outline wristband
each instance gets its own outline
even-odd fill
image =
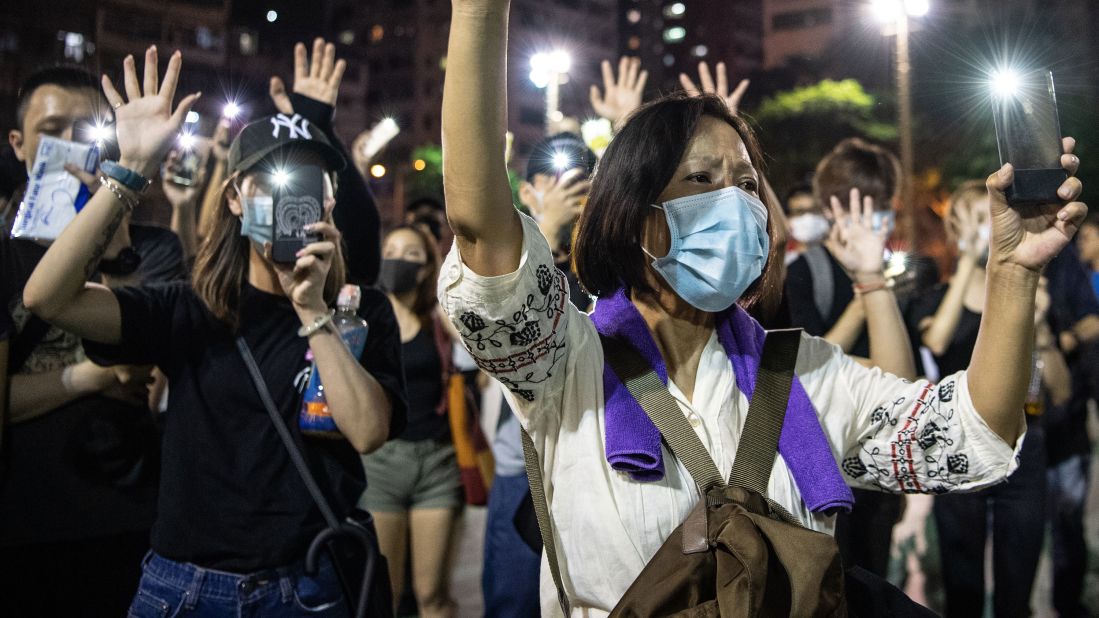
[[[864,284],[856,283],[852,285],[854,292],[858,295],[863,295],[878,291],[891,289],[892,283],[889,279],[882,278],[881,280]]]
[[[113,161],[108,160],[102,162],[100,169],[107,177],[116,181],[125,187],[137,193],[142,193],[151,184],[150,180],[134,171],[124,167]]]
[[[319,331],[331,322],[335,314],[335,310],[329,310],[328,312],[316,318],[312,324],[302,326],[297,333],[299,337],[307,338]]]

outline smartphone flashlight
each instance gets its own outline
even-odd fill
[[[1005,193],[1009,203],[1012,207],[1063,202],[1056,193],[1068,176],[1060,161],[1063,149],[1052,73],[1048,70],[1020,71],[1005,68],[991,74],[990,85],[992,90],[995,127],[1001,165],[1011,163],[1015,170],[1013,184]]]
[[[222,112],[222,116],[227,119],[231,120],[235,118],[240,112],[240,108],[238,104],[233,101],[228,101],[224,106]]]

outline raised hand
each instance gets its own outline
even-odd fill
[[[548,177],[536,178],[532,186],[535,199],[528,199],[532,213],[539,222],[540,227],[550,244],[551,250],[556,250],[559,243],[559,234],[560,230],[575,221],[582,212],[584,203],[591,187],[590,181],[578,179],[583,170],[573,169],[563,174],[560,178]]]
[[[323,38],[317,37],[313,43],[312,58],[308,57],[306,46],[302,43],[296,43],[294,51],[294,81],[291,91],[310,98],[335,107],[341,81],[346,68],[346,61],[342,59],[336,60],[334,44],[325,42]],[[269,93],[277,109],[283,114],[292,115],[294,111],[282,79],[274,75],[270,81]]]
[[[689,96],[698,96],[703,93],[708,94],[714,94],[722,98],[733,115],[738,113],[740,103],[749,85],[749,80],[743,78],[732,92],[729,92],[726,66],[723,61],[716,64],[716,84],[708,65],[705,61],[699,63],[698,71],[701,88],[685,73],[681,73],[679,77],[681,84]]]
[[[628,115],[641,105],[648,72],[640,69],[640,59],[623,56],[619,61],[617,80],[613,73],[610,61],[606,60],[602,61],[601,66],[604,87],[602,94],[597,85],[591,85],[590,98],[592,106],[599,116],[609,120],[617,129]]]
[[[324,287],[340,235],[339,231],[328,222],[318,222],[306,227],[307,232],[320,234],[323,240],[307,244],[298,254],[294,265],[275,264],[277,274],[283,290],[298,312],[315,314],[327,311],[327,305],[324,299]]]
[[[869,196],[861,197],[858,189],[852,188],[849,198],[849,208],[845,211],[839,199],[835,196],[831,196],[831,207],[835,221],[829,238],[825,243],[828,249],[841,265],[856,279],[860,276],[880,276],[883,269],[885,244],[888,236],[888,231],[884,229],[873,230],[874,200]]]
[[[1058,190],[1058,195],[1066,202],[1019,208],[1009,207],[1004,192],[1013,182],[1014,168],[1007,163],[998,171],[989,176],[986,183],[989,192],[992,226],[990,265],[1015,265],[1034,272],[1040,272],[1072,239],[1088,212],[1087,205],[1076,201],[1082,191],[1082,183],[1074,176],[1080,164],[1079,158],[1072,153],[1076,143],[1072,137],[1066,137],[1063,141],[1064,153],[1061,158],[1062,167],[1071,175]]]
[[[182,154],[177,150],[171,150],[162,168],[161,179],[161,186],[171,206],[175,208],[185,204],[194,204],[205,189],[206,163],[212,147],[212,140],[204,138],[198,138],[194,147],[199,158],[192,184],[188,186],[179,185],[169,179],[181,165]]]
[[[124,61],[124,78],[125,100],[116,89],[108,76],[103,75],[102,84],[105,96],[115,110],[117,135],[121,165],[149,178],[155,172],[171,146],[188,112],[202,93],[196,93],[185,96],[173,111],[172,104],[182,64],[181,54],[177,51],[171,55],[162,85],[159,81],[157,48],[152,46],[146,50],[143,85],[138,82],[135,60],[131,54]]]

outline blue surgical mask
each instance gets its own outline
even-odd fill
[[[872,231],[878,231],[884,230],[890,235],[895,229],[895,212],[891,210],[887,211],[874,211],[872,214]]]
[[[273,243],[274,222],[273,213],[273,197],[263,195],[257,195],[252,197],[241,196],[242,215],[241,220],[241,235],[248,237],[261,248],[267,243]]]
[[[720,312],[732,306],[752,283],[760,276],[770,248],[766,227],[768,218],[767,209],[760,200],[736,186],[668,201],[657,207],[665,211],[671,242],[667,256],[658,259],[642,248],[653,259],[652,266],[681,298],[697,309],[708,312]]]

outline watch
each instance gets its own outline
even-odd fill
[[[142,260],[140,255],[131,247],[126,247],[121,250],[115,258],[111,259],[103,259],[99,262],[98,271],[103,274],[115,276],[125,276],[134,273],[140,265]]]
[[[123,186],[137,193],[142,193],[151,184],[150,180],[134,171],[120,165],[114,161],[106,160],[101,163],[100,169],[107,177],[112,179],[119,183]]]

